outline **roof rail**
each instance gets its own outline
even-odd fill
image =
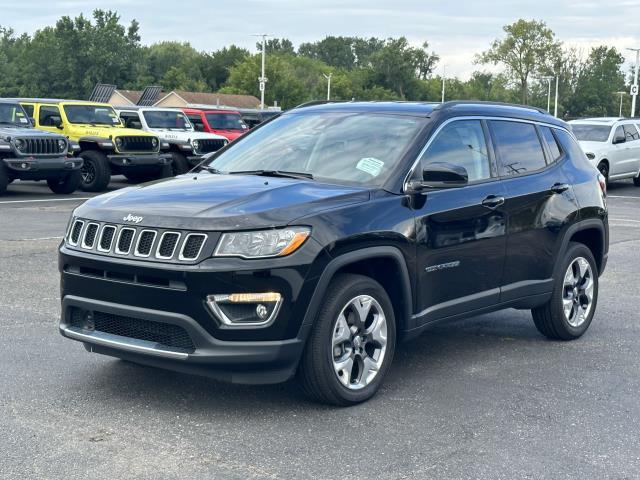
[[[293,107],[294,109],[319,105],[334,103],[346,103],[351,101],[349,100],[312,100],[314,101],[309,101]]]
[[[435,109],[440,109],[449,108],[460,105],[477,105],[498,106],[519,108],[533,110],[543,114],[549,114],[549,112],[545,109],[533,106],[510,103],[504,102],[486,101],[462,100],[458,100],[454,101],[448,101],[440,104]]]

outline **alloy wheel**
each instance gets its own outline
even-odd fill
[[[334,371],[341,384],[350,390],[358,390],[367,386],[376,378],[384,362],[387,344],[387,321],[383,310],[379,303],[372,297],[368,295],[359,295],[348,302],[341,311],[334,325],[331,348]]]
[[[88,184],[92,183],[95,179],[96,174],[94,165],[92,163],[85,160],[81,169],[82,178],[84,184]]]
[[[566,321],[573,327],[579,327],[586,321],[592,309],[594,294],[594,280],[592,268],[587,260],[583,257],[578,257],[571,262],[565,274],[563,288],[563,309]]]

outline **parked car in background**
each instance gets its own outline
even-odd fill
[[[636,186],[640,186],[640,120],[636,119],[613,118],[603,117],[574,120],[569,123],[581,147],[592,164],[597,167],[608,182],[621,179],[632,178]]]
[[[158,136],[140,130],[124,128],[111,104],[82,101],[47,99],[19,99],[19,103],[25,108],[38,129],[61,134],[80,145],[80,156],[83,160],[81,189],[88,191],[102,191],[107,188],[112,174],[122,174],[130,180],[137,182],[172,176],[171,155],[162,153],[160,140]],[[168,149],[168,143],[163,146]]]
[[[277,110],[243,110],[240,112],[243,120],[248,126],[251,129],[268,120],[272,119],[272,118],[281,114],[281,111]]]
[[[176,109],[152,107],[131,107],[115,108],[126,128],[139,129],[156,134],[161,139],[169,145],[169,152],[172,157],[172,168],[174,175],[185,173],[191,168],[201,162],[204,155],[218,150],[228,144],[229,140],[225,136],[209,133],[196,131],[184,112]]]
[[[347,102],[294,108],[213,155],[199,172],[90,199],[74,211],[60,251],[62,335],[85,344],[87,350],[143,364],[204,375],[239,383],[276,383],[294,377],[312,398],[336,405],[351,405],[373,397],[387,373],[402,374],[402,369],[389,370],[398,342],[419,334],[435,322],[453,320],[507,308],[530,309],[537,329],[552,340],[573,340],[585,333],[594,317],[599,293],[598,282],[608,259],[608,219],[604,179],[588,162],[565,123],[534,108],[476,103]]]
[[[193,125],[196,131],[212,133],[223,136],[231,142],[248,131],[250,129],[243,120],[239,112],[233,110],[217,109],[184,108],[182,110],[187,116]]]
[[[0,99],[0,194],[4,193],[10,183],[17,179],[22,180],[46,180],[49,187],[55,194],[71,194],[80,186],[82,179],[81,173],[82,159],[73,157],[74,151],[77,146],[71,143],[63,135],[36,130],[31,123],[27,114],[17,101]]]

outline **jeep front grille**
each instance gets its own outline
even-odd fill
[[[221,139],[198,139],[198,147],[196,153],[200,154],[204,154],[216,151],[220,149],[226,144],[225,140]]]
[[[59,155],[65,153],[60,151],[58,145],[58,138],[23,138],[21,139],[23,147],[18,151],[24,155]]]
[[[112,224],[76,219],[69,230],[66,240],[67,245],[78,249],[121,258],[131,258],[173,262],[184,262],[193,263],[201,259],[204,248],[210,238],[210,234],[138,227],[124,225]],[[217,235],[213,235],[211,240],[217,240]]]
[[[117,137],[121,142],[117,149],[121,152],[153,152],[158,151],[158,144],[154,147],[153,143],[156,137],[138,136],[121,136]]]

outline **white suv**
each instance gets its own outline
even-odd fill
[[[201,162],[204,155],[218,150],[229,143],[226,137],[212,133],[196,132],[193,126],[185,114],[178,109],[150,107],[125,107],[116,109],[124,125],[129,128],[135,128],[154,133],[159,136],[162,140],[170,145],[170,151],[174,175],[185,173],[192,167]]]
[[[575,135],[587,157],[598,169],[608,181],[632,178],[636,186],[640,186],[640,120],[602,117],[577,120],[569,122]]]

